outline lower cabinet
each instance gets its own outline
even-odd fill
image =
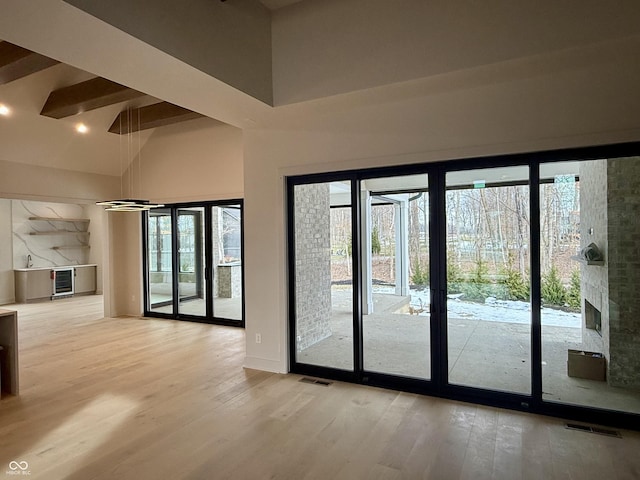
[[[52,294],[52,284],[51,273],[49,269],[36,269],[28,271],[15,271],[15,280],[16,302],[21,303],[31,300],[50,298]]]
[[[95,293],[96,289],[96,266],[83,266],[81,267],[75,267],[75,293],[78,294]]]
[[[15,270],[15,290],[16,302],[21,303],[38,300],[50,299],[53,293],[53,281],[51,277],[51,269],[47,268],[35,268],[27,269]],[[96,292],[96,281],[97,267],[94,265],[84,265],[74,267],[74,294],[91,294]]]

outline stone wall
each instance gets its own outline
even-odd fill
[[[221,264],[217,266],[217,287],[218,297],[223,298],[236,298],[242,296],[242,269],[240,263],[231,263],[227,264]]]
[[[605,258],[605,266],[581,265],[581,284],[583,300],[583,349],[590,351],[603,352],[607,360],[607,380],[611,386],[640,388],[640,297],[636,291],[640,282],[640,164],[640,158],[622,158],[581,162],[580,172],[581,248],[593,242],[601,249]],[[602,338],[586,322],[584,300],[590,303],[602,313]]]
[[[294,202],[295,206],[295,249],[296,321],[297,351],[301,351],[331,335],[331,261],[330,238],[330,192],[328,183],[295,186]]]
[[[579,176],[580,180],[580,229],[581,249],[594,242],[605,255],[605,266],[581,265],[582,319],[582,326],[583,348],[588,351],[601,352],[609,360],[609,287],[607,265],[608,239],[607,216],[607,160],[601,160],[580,162]],[[585,299],[601,312],[602,328],[602,337],[595,331],[591,325],[587,325],[585,313]]]
[[[608,363],[609,384],[616,386],[640,387],[640,297],[638,290],[640,283],[640,157],[607,160],[608,240],[607,259],[609,282],[609,341],[610,345]]]

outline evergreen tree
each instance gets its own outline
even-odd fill
[[[568,305],[573,309],[580,310],[581,306],[581,287],[580,270],[575,268],[572,272],[569,287],[567,291],[566,300]]]
[[[552,266],[548,273],[542,277],[541,288],[541,295],[544,304],[561,306],[565,304],[566,296],[566,291],[562,283],[555,265]]]

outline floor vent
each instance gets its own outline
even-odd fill
[[[329,386],[333,383],[332,382],[324,380],[311,378],[307,377],[304,377],[299,380],[300,382],[314,384],[324,386]]]
[[[567,423],[565,426],[565,428],[573,430],[585,431],[586,432],[615,437],[622,438],[622,437],[619,431],[595,427],[593,427],[586,425]]]

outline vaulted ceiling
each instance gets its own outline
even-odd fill
[[[0,141],[2,145],[2,157],[15,161],[118,176],[126,166],[116,154],[127,141],[114,134],[129,135],[139,131],[152,129],[190,120],[203,119],[203,115],[169,103],[95,75],[77,69],[5,41],[0,41],[0,103],[9,111],[1,118]],[[135,141],[143,145],[149,137],[150,131],[135,137]],[[88,131],[80,132],[79,125],[84,125]],[[219,123],[209,118],[209,123]]]

